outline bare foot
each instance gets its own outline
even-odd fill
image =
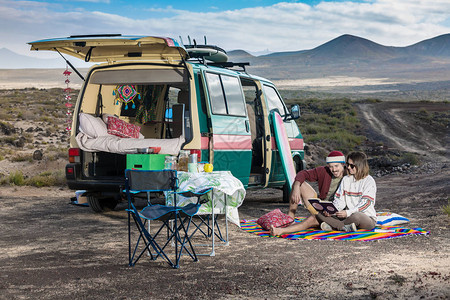
[[[281,228],[277,228],[272,225],[271,226],[270,231],[270,235],[274,236],[278,236],[281,235],[281,230],[282,232]]]

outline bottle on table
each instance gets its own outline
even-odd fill
[[[178,159],[178,171],[182,171],[187,172],[188,170],[189,151],[190,150],[180,150],[180,153]]]

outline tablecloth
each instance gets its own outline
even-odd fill
[[[238,208],[242,203],[245,197],[246,193],[245,189],[241,181],[235,177],[228,171],[216,171],[208,173],[204,172],[199,173],[185,172],[178,172],[177,176],[179,180],[178,185],[179,186],[178,191],[196,191],[211,187],[213,188],[213,194],[215,205],[214,214],[225,214],[225,199],[224,195],[226,195],[227,207],[226,217],[230,221],[240,227],[240,222]],[[197,199],[196,197],[188,198],[178,195],[177,196],[177,202],[180,207],[192,202],[196,203]],[[207,203],[201,205],[199,212],[199,214],[212,213],[212,201],[208,201]],[[171,205],[173,204],[173,195],[167,195],[166,200],[166,204]],[[211,193],[207,193],[207,197],[211,200]]]

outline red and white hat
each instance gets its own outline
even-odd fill
[[[326,161],[326,163],[345,163],[345,157],[343,153],[339,151],[333,151],[327,156]]]

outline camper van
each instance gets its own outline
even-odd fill
[[[295,167],[297,171],[305,168],[302,134],[294,121],[300,114],[298,105],[287,108],[273,82],[266,79],[248,74],[245,69],[246,63],[227,62],[226,52],[218,47],[205,45],[185,45],[172,38],[112,35],[91,35],[52,39],[30,42],[31,50],[47,50],[59,52],[64,58],[68,55],[94,63],[86,75],[74,108],[70,139],[69,162],[65,168],[68,187],[74,190],[84,190],[91,208],[97,212],[114,208],[120,200],[121,188],[124,184],[124,172],[127,167],[127,157],[145,149],[158,149],[160,154],[176,156],[183,150],[198,154],[198,161],[211,163],[215,171],[228,170],[248,188],[282,188],[284,200],[288,200],[289,190],[275,141],[273,129],[269,115],[275,109],[283,118]]]

